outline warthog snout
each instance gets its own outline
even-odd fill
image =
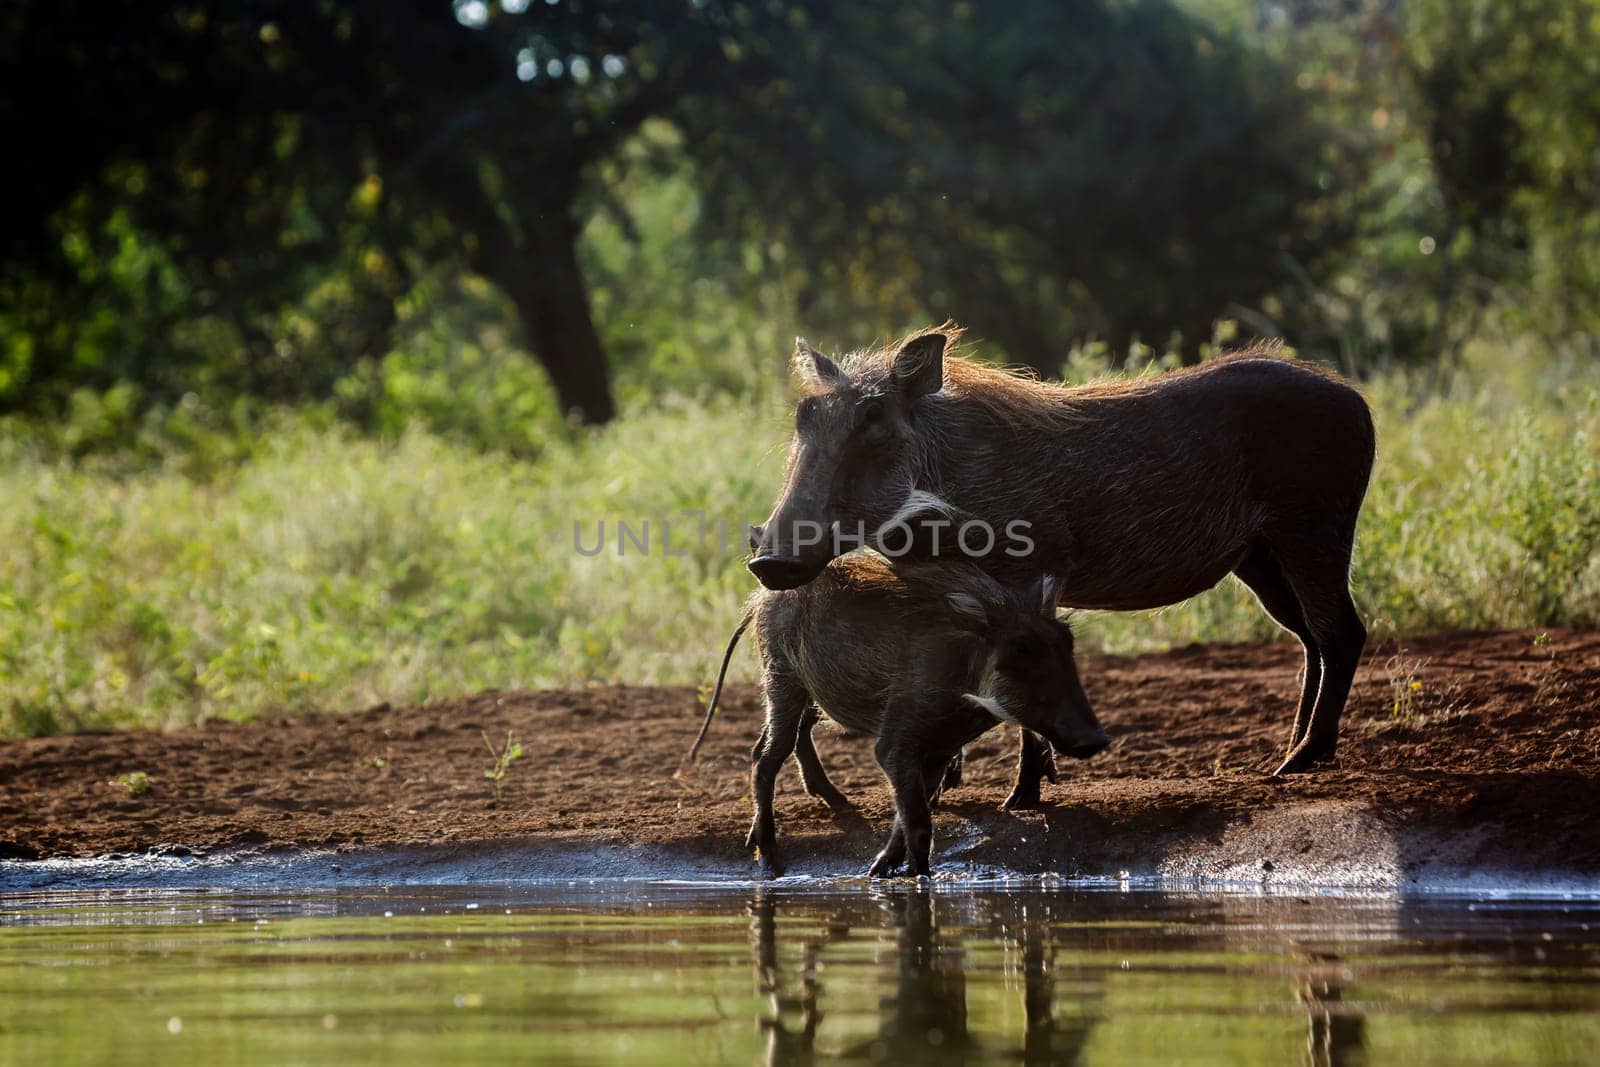
[[[827,546],[828,538],[823,527],[819,523],[789,520],[775,515],[762,524],[750,528],[750,544],[752,556],[746,566],[763,586],[771,590],[785,590],[797,588],[810,582],[826,567],[832,555]]]
[[[797,588],[806,584],[815,577],[821,568],[812,563],[800,559],[771,555],[759,555],[748,562],[747,567],[763,586],[772,590],[785,590]]]

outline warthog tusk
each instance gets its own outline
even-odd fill
[[[881,540],[890,528],[921,512],[932,511],[953,519],[957,508],[934,493],[912,489],[894,514],[875,531],[874,538]]]
[[[1020,726],[1018,721],[1002,704],[996,697],[982,695],[974,693],[964,693],[963,699],[983,709],[1001,721]]]

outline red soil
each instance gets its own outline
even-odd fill
[[[1084,657],[1080,673],[1115,743],[1107,753],[1085,764],[1062,763],[1062,784],[1045,787],[1045,813],[999,813],[1013,773],[1015,733],[997,729],[970,748],[965,784],[948,793],[937,818],[942,838],[955,826],[976,826],[1014,852],[1032,827],[1055,835],[1050,861],[1093,872],[1133,851],[1153,862],[1177,849],[1221,845],[1225,835],[1270,813],[1327,810],[1335,821],[1350,813],[1402,841],[1399,867],[1427,860],[1404,854],[1407,832],[1427,827],[1433,841],[1466,841],[1462,864],[1503,860],[1600,874],[1600,632],[1552,632],[1547,640],[1509,632],[1431,636],[1372,646],[1354,689],[1337,761],[1315,773],[1280,780],[1267,777],[1282,755],[1298,690],[1299,650],[1291,644],[1195,647],[1139,657]],[[701,707],[689,688],[598,687],[552,692],[491,692],[429,706],[207,726],[168,733],[88,734],[0,743],[0,857],[29,858],[136,851],[171,843],[198,849],[243,845],[366,846],[517,839],[671,846],[739,863],[748,819],[747,755],[758,726],[759,698],[753,687],[734,687],[693,777],[671,777],[698,724]],[[793,858],[842,843],[864,868],[891,813],[867,740],[835,736],[822,728],[818,747],[836,783],[859,804],[859,813],[836,816],[801,792],[791,768],[780,778],[779,830]],[[500,743],[511,729],[528,752],[510,768],[496,800],[481,732]],[[1275,847],[1311,849],[1315,833],[1295,847],[1296,823],[1279,820]],[[135,797],[115,779],[134,770],[150,775],[150,791]],[[1408,706],[1395,713],[1396,687]]]

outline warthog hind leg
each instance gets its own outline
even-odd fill
[[[1304,675],[1302,689],[1288,750],[1292,752],[1305,739],[1321,684],[1322,668],[1321,655],[1316,640],[1307,624],[1298,599],[1272,554],[1263,546],[1254,550],[1234,570],[1236,577],[1254,593],[1264,609],[1281,627],[1296,636],[1302,645],[1304,654]]]
[[[1339,724],[1368,634],[1350,595],[1348,581],[1352,540],[1348,537],[1335,547],[1319,546],[1322,551],[1295,557],[1279,551],[1278,556],[1284,575],[1301,606],[1305,622],[1321,659],[1320,681],[1306,728],[1275,774],[1297,773],[1332,757],[1337,749]]]
[[[821,716],[815,705],[808,705],[802,716],[796,745],[795,756],[804,788],[808,795],[821,800],[835,811],[851,810],[853,805],[833,784],[823,768],[812,737],[812,731]]]
[[[944,770],[941,783],[941,791],[959,787],[963,779],[965,758],[963,749],[957,751],[956,755],[951,758]]]

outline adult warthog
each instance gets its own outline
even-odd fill
[[[785,484],[768,521],[753,530],[750,570],[770,589],[794,588],[812,580],[830,559],[864,542],[891,556],[949,555],[974,560],[1002,580],[1016,582],[1047,573],[1060,576],[1062,605],[1111,610],[1153,609],[1195,596],[1232,572],[1253,591],[1272,619],[1299,638],[1306,652],[1304,685],[1287,754],[1276,774],[1300,772],[1335,753],[1340,718],[1367,634],[1348,589],[1354,533],[1374,457],[1374,433],[1368,405],[1352,387],[1330,374],[1258,349],[1165,375],[1072,388],[1022,377],[946,353],[959,331],[946,328],[834,361],[799,340],[793,363],[806,393],[798,404]]]

